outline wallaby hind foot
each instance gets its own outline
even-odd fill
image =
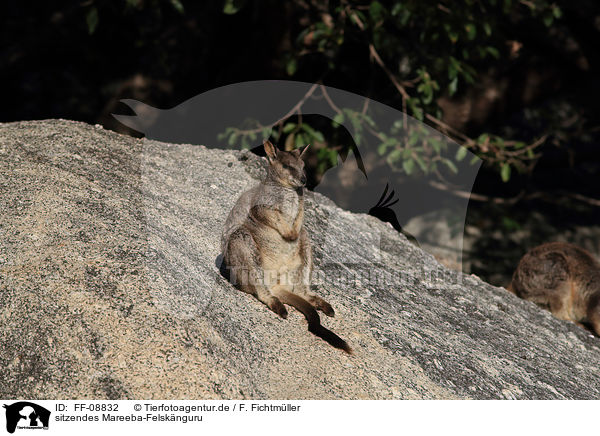
[[[321,325],[318,313],[312,305],[301,297],[297,295],[282,289],[277,291],[277,295],[283,302],[292,306],[303,313],[308,323],[308,330],[312,333],[321,338],[333,346],[342,350],[349,354],[353,354],[352,350],[344,340],[330,330]]]
[[[330,304],[320,297],[312,294],[308,294],[304,296],[307,301],[316,309],[322,311],[326,315],[332,318],[335,314],[334,310]]]

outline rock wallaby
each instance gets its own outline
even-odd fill
[[[533,302],[549,310],[558,318],[575,322],[581,325],[588,324],[600,337],[600,263],[586,250],[571,244],[560,242],[553,242],[540,245],[530,250],[520,261],[514,273],[509,290],[522,298]]]
[[[303,313],[308,323],[309,331],[336,347],[351,354],[351,349],[343,339],[321,325],[317,309],[329,316],[334,316],[334,311],[330,304],[309,290],[312,272],[312,248],[304,225],[304,187],[306,179],[302,157],[306,150],[279,151],[267,140],[264,146],[269,165],[266,178],[257,186],[243,193],[237,201],[226,220],[221,241],[224,264],[222,268],[231,282],[243,291],[255,296],[283,319],[287,317],[286,304],[294,307]]]

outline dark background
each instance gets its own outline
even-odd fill
[[[131,113],[118,100],[129,97],[159,108],[171,108],[198,94],[220,86],[249,80],[288,79],[322,83],[369,97],[402,110],[402,97],[368,51],[372,42],[393,74],[409,80],[423,64],[441,86],[430,103],[415,87],[408,89],[427,113],[435,114],[451,127],[473,138],[487,131],[502,137],[530,142],[547,134],[538,158],[527,167],[513,171],[508,183],[500,179],[498,162],[489,160],[479,174],[474,191],[486,197],[470,203],[468,223],[483,233],[468,249],[467,257],[475,260],[470,270],[502,285],[525,250],[539,243],[557,239],[570,240],[600,254],[599,237],[595,229],[600,221],[599,150],[600,4],[594,1],[509,1],[405,2],[251,1],[90,0],[84,1],[8,1],[0,5],[0,78],[4,88],[0,116],[2,122],[54,118],[80,120],[124,133],[140,136],[119,124],[110,113]],[[473,55],[467,57],[476,77],[472,82],[460,79],[457,92],[450,97],[446,66],[448,49],[460,56],[476,53],[483,37],[498,55],[480,59]],[[478,26],[489,19],[489,29],[454,45],[431,36],[448,22],[458,30],[473,22]],[[346,7],[362,12],[365,29],[360,29],[339,11]],[[397,24],[404,12],[409,24]],[[556,6],[561,16],[551,17]],[[406,4],[406,13],[396,4]],[[404,66],[405,52],[410,62]]]

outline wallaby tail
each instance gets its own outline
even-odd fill
[[[285,304],[291,305],[304,314],[305,317],[308,323],[308,330],[315,335],[321,338],[334,347],[342,350],[349,354],[352,354],[352,350],[345,341],[333,332],[321,325],[319,315],[312,305],[301,297],[288,291],[281,290],[277,293],[277,297]]]

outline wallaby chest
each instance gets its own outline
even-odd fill
[[[263,201],[262,207],[266,208],[271,220],[276,221],[281,220],[286,222],[287,226],[294,228],[298,233],[298,238],[291,240],[285,239],[276,228],[277,222],[270,226],[260,225],[257,228],[257,242],[261,248],[261,261],[264,269],[282,272],[294,270],[300,267],[302,263],[300,252],[300,239],[299,234],[303,223],[300,214],[303,208],[303,199],[296,191],[275,186],[265,186],[260,196]]]
[[[281,216],[277,219],[283,219],[289,222],[290,224],[294,222],[303,204],[301,198],[295,190],[282,188],[282,187],[268,185],[263,187],[260,193],[259,192],[254,203],[265,207],[272,210],[274,212],[278,212]]]

